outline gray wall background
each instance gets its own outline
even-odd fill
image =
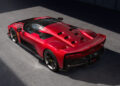
[[[118,10],[120,11],[120,0],[77,0],[80,1],[92,4],[96,4],[96,5],[108,8]]]

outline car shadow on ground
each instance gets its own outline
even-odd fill
[[[92,65],[83,66],[72,68],[66,71],[59,71],[58,74],[63,75],[64,75],[71,78],[76,80],[85,81],[91,83],[100,84],[115,85],[119,85],[120,83],[120,53],[115,52],[107,49],[106,48],[104,54],[100,57],[100,61],[99,59],[96,63],[90,64]],[[36,56],[37,55],[31,52],[27,49],[23,47],[22,47],[23,49],[32,55],[40,61],[40,64],[46,67],[45,63]]]
[[[18,43],[16,44],[20,47],[33,56],[38,60],[41,65],[45,66],[44,60],[40,58],[43,58],[39,56],[36,52],[36,49],[35,51],[34,49],[35,52],[32,52],[34,51],[32,50],[28,47],[32,47],[30,46],[21,45]]]
[[[120,53],[117,53],[110,50],[106,49],[104,54],[102,56],[100,60],[93,64],[83,67],[79,67],[73,68],[66,72],[60,72],[58,73],[69,77],[76,80],[85,81],[91,83],[100,84],[115,85],[120,85]]]
[[[6,63],[3,62],[0,58],[0,86],[25,86],[25,84],[20,80],[19,77],[11,70],[11,68],[10,68],[6,65]],[[1,58],[1,57],[0,57]]]

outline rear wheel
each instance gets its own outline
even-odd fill
[[[55,56],[52,52],[53,51],[47,50],[45,50],[44,55],[44,59],[45,63],[49,69],[55,72],[59,70],[58,64]]]
[[[14,29],[12,27],[10,30],[10,37],[13,42],[17,43],[18,41],[17,35]]]

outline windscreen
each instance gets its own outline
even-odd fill
[[[59,22],[61,21],[55,18],[46,18],[44,19],[40,19],[35,21],[35,23],[37,23],[43,26],[45,26],[58,22]]]

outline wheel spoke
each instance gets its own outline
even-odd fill
[[[49,69],[55,72],[59,70],[59,68],[58,64],[56,60],[56,58],[53,53],[49,50],[47,50],[44,52],[44,56],[45,60],[44,58],[45,62],[45,63]]]
[[[47,54],[46,56],[46,60],[45,58],[46,62],[45,60],[46,63],[50,69],[55,69],[56,65],[54,59],[49,55],[51,54]]]
[[[17,40],[16,31],[15,33],[12,29],[10,32],[11,41],[12,40],[14,42],[18,41]]]

